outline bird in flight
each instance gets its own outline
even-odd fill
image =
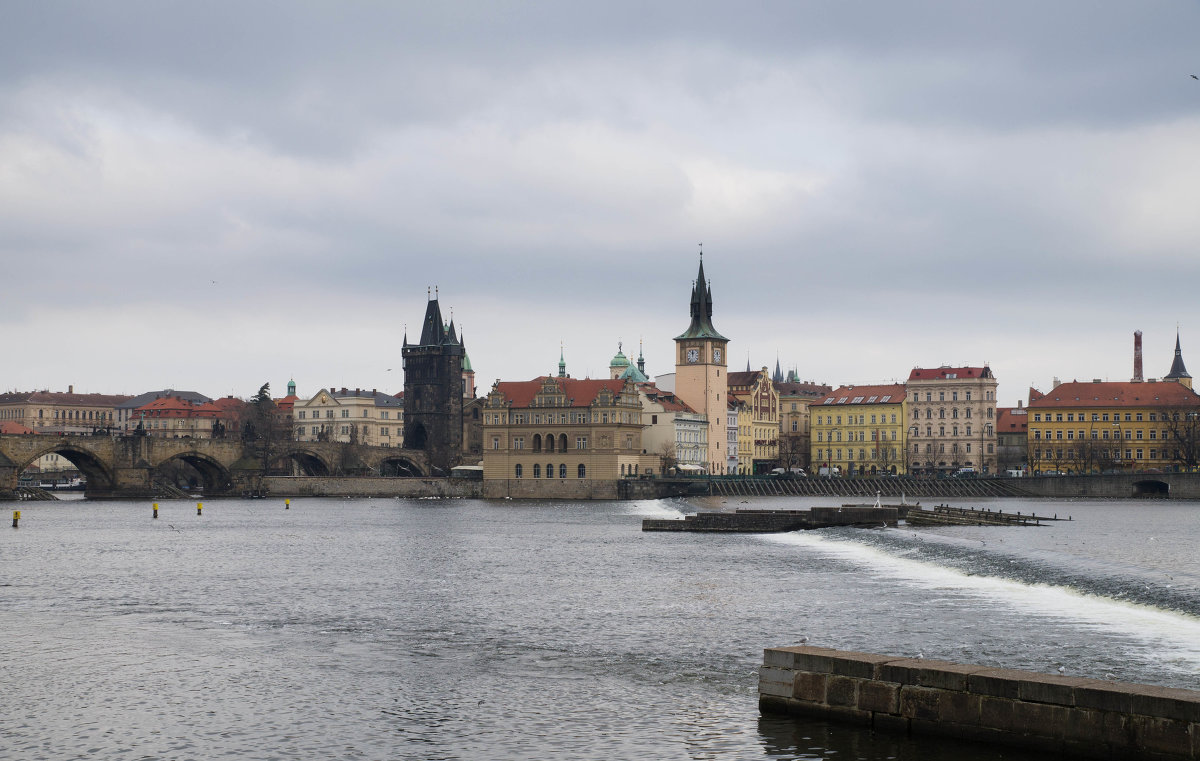
[[[1195,79],[1200,80],[1200,76],[1198,76],[1195,74],[1190,74],[1191,78]]]

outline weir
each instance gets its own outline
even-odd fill
[[[766,649],[760,673],[759,702],[761,712],[811,716],[881,731],[911,735],[938,735],[1032,749],[1079,758],[1183,760],[1200,760],[1200,692],[1188,690],[927,660],[801,646]]]

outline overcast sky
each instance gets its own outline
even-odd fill
[[[1194,2],[667,2],[547,3],[62,2],[10,3],[0,30],[0,334],[5,338],[0,387],[134,394],[164,387],[249,397],[266,381],[278,396],[293,377],[303,397],[329,385],[399,391],[402,333],[417,337],[430,285],[463,331],[482,394],[495,379],[522,380],[555,371],[562,344],[571,375],[603,377],[620,340],[633,357],[642,339],[650,375],[673,370],[673,337],[684,331],[700,242],[714,295],[714,326],[729,338],[731,366],[794,366],[803,379],[831,384],[903,381],[912,367],[991,363],[1005,406],[1058,378],[1127,380],[1132,372],[1132,332],[1145,331],[1145,376],[1162,376],[1170,368],[1177,324],[1193,372],[1200,372],[1200,210],[1200,5]]]

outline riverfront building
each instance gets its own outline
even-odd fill
[[[658,455],[643,454],[643,433],[642,406],[635,383],[619,379],[580,379],[546,376],[523,382],[496,382],[482,405],[483,466],[485,480],[531,481],[607,480],[653,472],[659,461]],[[571,493],[551,487],[539,490],[541,494]]]
[[[913,368],[907,382],[909,447],[908,454],[909,472],[916,474],[947,474],[967,467],[980,474],[994,474],[997,468],[996,409],[996,379],[987,365],[980,367],[942,367],[930,369]]]
[[[637,388],[642,407],[642,420],[643,424],[642,445],[647,455],[661,457],[658,473],[673,462],[681,471],[694,473],[704,469],[708,450],[707,441],[708,428],[706,419],[682,402],[673,393],[661,391],[653,383],[638,383]]]
[[[778,464],[780,431],[779,396],[767,368],[763,367],[758,371],[727,373],[728,396],[741,405],[739,413],[739,438],[738,469],[740,473],[759,474],[768,472]]]
[[[1027,406],[1030,468],[1037,473],[1052,472],[1088,473],[1118,470],[1170,469],[1196,461],[1200,432],[1200,396],[1178,380],[1132,382],[1071,382],[1061,384]]]
[[[798,382],[794,373],[790,373],[782,382],[773,382],[779,397],[780,413],[780,431],[778,455],[779,465],[785,468],[801,467],[808,469],[811,465],[812,438],[810,405],[831,392],[831,386]]]
[[[904,455],[907,423],[905,386],[901,384],[890,385],[844,386],[834,390],[812,405],[813,465],[819,467],[838,467],[844,475],[902,474],[906,472]]]
[[[294,401],[292,405],[292,419],[295,441],[329,441],[348,442],[387,447],[399,447],[403,446],[404,405],[401,399],[374,389],[320,389],[311,399]]]
[[[36,391],[32,392],[12,392],[0,394],[0,421],[12,421],[25,426],[41,434],[89,434],[96,430],[107,429],[115,425],[115,408],[131,398],[125,395],[91,394],[76,394],[70,385],[67,392]]]

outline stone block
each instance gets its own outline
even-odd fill
[[[765,654],[765,663],[772,666],[816,673],[832,673],[833,663],[833,658],[843,655],[842,651],[816,647],[795,646],[767,650]]]
[[[870,712],[858,710],[857,708],[842,706],[825,706],[824,717],[830,720],[868,728],[871,726],[871,722],[872,716]]]
[[[971,693],[1011,699],[1018,699],[1020,682],[1030,676],[1030,672],[1008,669],[984,669],[968,675],[968,688]]]
[[[1125,713],[1131,712],[1132,706],[1132,689],[1135,685],[1130,685],[1093,679],[1084,681],[1087,683],[1075,687],[1074,703],[1077,707],[1107,711],[1115,711]]]
[[[993,697],[980,695],[980,725],[1006,732],[1013,731],[1014,702],[1010,699]]]
[[[901,687],[900,694],[900,715],[910,719],[919,719],[933,721],[939,720],[941,715],[941,699],[946,692],[939,690],[906,685]]]
[[[1083,687],[1087,687],[1093,680],[1074,677],[1065,677],[1053,675],[1033,676],[1020,681],[1018,688],[1018,696],[1020,700],[1028,702],[1037,702],[1065,706],[1075,706],[1075,689]]]
[[[858,688],[860,680],[849,677],[833,675],[828,675],[826,686],[826,703],[832,706],[857,707],[858,697]]]
[[[1136,746],[1154,753],[1166,754],[1172,757],[1185,759],[1192,757],[1192,741],[1189,722],[1171,719],[1137,715],[1133,715],[1130,719]]]
[[[1106,712],[1090,709],[1085,709],[1076,707],[1068,713],[1066,725],[1064,731],[1064,736],[1067,741],[1073,741],[1086,742],[1090,740],[1097,741],[1104,735]]]
[[[1041,703],[1018,701],[1013,704],[1013,729],[1018,732],[1034,735],[1044,738],[1061,739],[1065,737],[1067,719],[1070,709],[1063,706]]]
[[[848,676],[863,679],[870,679],[875,678],[876,666],[895,659],[890,656],[851,652],[842,652],[831,660],[831,673],[844,676]]]
[[[979,726],[981,722],[981,696],[955,691],[947,691],[942,697],[940,703],[940,712],[943,721],[965,726]]]
[[[795,672],[790,670],[773,668],[764,666],[759,668],[759,694],[791,698],[794,692]]]
[[[1172,719],[1188,722],[1200,722],[1200,692],[1174,688],[1139,685],[1131,694],[1131,711],[1136,714]]]
[[[897,714],[899,710],[899,700],[900,684],[894,683],[871,681],[864,681],[859,685],[857,707],[863,710],[886,714]]]
[[[826,704],[827,681],[830,675],[805,672],[796,672],[794,679],[792,696],[797,700],[806,702],[822,704]]]
[[[913,658],[915,659],[892,659],[877,665],[874,676],[879,680],[911,685],[918,685],[919,671],[934,662]]]
[[[968,679],[969,675],[985,670],[985,667],[953,664],[941,664],[935,667],[928,666],[917,669],[917,683],[921,686],[964,692],[968,691]]]

